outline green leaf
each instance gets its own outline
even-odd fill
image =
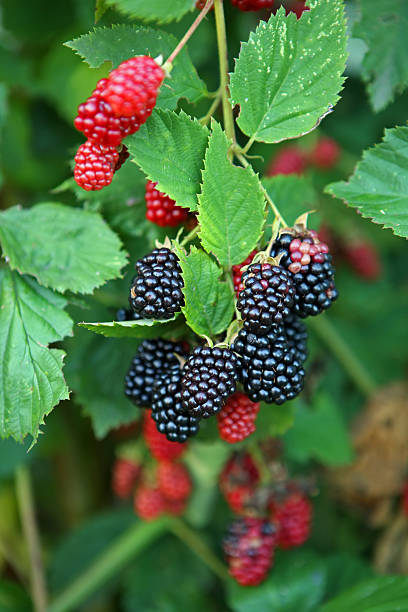
[[[353,29],[353,36],[360,38],[367,44],[367,50],[363,60],[363,77],[368,85],[367,89],[373,109],[378,112],[389,104],[397,93],[401,93],[408,85],[408,40],[406,34],[408,27],[408,6],[405,0],[389,0],[385,3],[381,0],[359,0],[361,18],[355,25]]]
[[[68,289],[74,292],[89,293],[110,279],[119,276],[120,270],[126,263],[126,257],[119,239],[98,214],[84,211],[53,203],[43,203],[28,209],[13,207],[0,214],[0,240],[4,254],[10,266],[20,272],[34,275],[41,284],[63,292]]]
[[[7,269],[2,269],[0,273],[0,349],[2,356],[2,367],[0,371],[0,437],[12,436],[19,441],[29,433],[36,439],[45,417],[59,401],[69,398],[68,390],[61,369],[65,353],[60,350],[47,348],[48,344],[60,340],[65,336],[71,334],[72,321],[63,310],[67,301],[49,290],[41,287],[32,279],[21,276]]]
[[[263,611],[290,612],[314,612],[323,595],[326,581],[326,568],[323,560],[310,551],[293,550],[277,557],[273,568],[267,580],[257,587],[244,587],[239,585],[232,579],[228,581],[227,601],[233,612],[256,612]],[[345,607],[342,612],[349,611]]]
[[[193,9],[194,5],[194,0],[168,0],[151,0],[147,3],[146,0],[107,0],[108,4],[124,14],[128,15],[132,18],[147,21],[156,21],[159,23],[166,23],[175,20],[179,20],[184,14]]]
[[[386,130],[383,142],[365,151],[362,158],[348,182],[343,181],[329,184],[324,191],[345,201],[348,205],[357,208],[363,217],[369,218],[374,222],[391,229],[397,236],[408,237],[408,127],[404,126]]]
[[[64,44],[77,52],[92,68],[97,68],[106,61],[112,62],[114,68],[118,66],[121,62],[137,55],[149,55],[154,58],[161,55],[166,59],[176,46],[178,41],[173,35],[146,27],[139,27],[127,25],[115,25],[110,28],[102,27],[96,28],[91,32]],[[185,47],[177,57],[174,62],[170,78],[164,82],[160,90],[157,102],[158,107],[172,109],[176,108],[178,99],[184,97],[194,103],[207,94],[205,85],[198,76]],[[146,6],[150,6],[147,2]]]
[[[394,612],[398,610],[403,611],[408,610],[408,581],[406,577],[400,576],[379,576],[362,582],[341,594],[319,608],[319,612]]]
[[[260,238],[264,221],[264,210],[265,202],[258,178],[250,167],[246,169],[232,165],[227,156],[229,145],[226,135],[218,123],[213,122],[213,130],[210,137],[205,159],[205,169],[203,173],[202,191],[199,197],[199,212],[198,219],[201,227],[199,237],[204,248],[210,253],[216,256],[221,265],[229,267],[242,262],[255,247]]]
[[[167,333],[173,333],[178,323],[174,323],[178,315],[176,314],[173,318],[165,320],[160,320],[144,319],[136,321],[113,322],[98,322],[92,323],[84,322],[78,323],[78,325],[103,336],[114,338],[153,338],[159,336],[163,336]]]
[[[186,322],[195,333],[202,336],[214,336],[226,330],[232,319],[234,311],[234,302],[232,289],[226,282],[219,282],[222,271],[213,259],[204,252],[192,246],[189,254],[175,244],[175,249],[180,261],[184,283],[183,293],[185,297],[185,306],[181,309],[186,318]]]
[[[287,455],[294,461],[305,462],[312,458],[320,461],[327,465],[337,466],[349,463],[354,458],[348,432],[338,407],[334,403],[333,399],[328,395],[322,393],[314,398],[313,407],[308,409],[301,401],[296,402],[294,426],[285,434],[285,447]]]
[[[273,143],[305,134],[314,129],[337,101],[344,80],[341,76],[345,68],[346,56],[346,36],[343,1],[339,0],[309,0],[310,11],[305,11],[299,21],[292,12],[286,18],[283,7],[265,23],[261,21],[256,31],[250,34],[249,42],[242,44],[240,55],[231,78],[231,96],[233,105],[240,104],[238,124],[242,131],[254,140]]]
[[[16,612],[17,610],[20,612],[29,612],[33,610],[30,598],[27,592],[24,591],[16,582],[2,579],[0,582],[0,612]]]
[[[158,189],[168,195],[176,201],[178,205],[186,207],[193,211],[197,209],[197,194],[200,190],[201,176],[201,171],[209,134],[208,129],[182,111],[178,114],[168,111],[156,110],[141,129],[135,134],[126,139],[126,146],[136,162],[150,179],[158,183]]]
[[[317,194],[309,179],[305,176],[291,175],[276,175],[276,176],[262,179],[262,182],[269,195],[287,222],[288,226],[293,226],[294,222],[300,215],[305,213],[314,209],[317,198]],[[268,212],[268,217],[267,224],[272,225],[275,216],[271,208]],[[266,233],[266,240],[271,236],[271,230]],[[316,214],[310,218],[316,223]]]

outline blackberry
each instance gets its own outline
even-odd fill
[[[167,248],[163,247],[155,249],[136,263],[136,269],[138,274],[133,281],[130,292],[129,301],[134,311],[138,312],[144,318],[164,319],[171,318],[184,304],[182,289],[184,285],[177,256]]]
[[[284,321],[284,329],[288,345],[297,362],[304,363],[308,355],[307,343],[308,335],[306,326],[296,315],[292,314]]]
[[[141,317],[139,313],[135,312],[130,309],[129,309],[122,308],[117,311],[115,320],[119,322],[135,320],[139,320],[143,318],[144,317]]]
[[[274,323],[280,324],[288,316],[294,301],[295,289],[289,272],[282,267],[266,263],[256,263],[250,265],[242,276],[242,282],[244,289],[240,292],[237,302],[237,307],[241,314],[244,321],[244,326],[247,330],[260,333],[266,333]]]
[[[145,340],[141,343],[125,378],[125,395],[137,405],[143,407],[150,407],[152,399],[153,386],[157,377],[161,374],[173,368],[179,368],[179,361],[175,355],[180,355],[183,359],[187,356],[181,344],[165,340],[159,338],[152,340]]]
[[[297,396],[303,388],[304,372],[302,365],[297,359],[287,342],[283,326],[274,325],[267,335],[258,335],[251,333],[244,329],[240,331],[234,343],[232,348],[241,358],[240,379],[249,398],[255,402],[262,401],[269,403],[281,404]]]
[[[191,414],[206,418],[219,412],[230,395],[235,392],[239,363],[237,357],[227,348],[205,346],[196,348],[189,357],[183,369],[181,398],[184,406]]]
[[[290,272],[296,288],[295,300],[293,310],[297,315],[303,318],[319,314],[331,306],[332,302],[338,298],[338,292],[334,283],[334,269],[332,265],[332,259],[327,245],[319,241],[316,231],[305,231],[297,237],[288,233],[282,234],[275,243],[271,254],[275,257],[284,254],[279,263]]]
[[[199,430],[199,419],[187,412],[183,407],[181,400],[181,381],[182,375],[180,370],[176,368],[170,372],[167,372],[158,377],[153,390],[152,403],[152,417],[156,423],[157,428],[160,433],[165,434],[169,441],[183,443],[189,438],[197,434]]]

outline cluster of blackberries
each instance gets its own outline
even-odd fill
[[[111,72],[108,79],[101,79],[91,95],[78,109],[78,114],[74,122],[75,127],[87,137],[87,141],[79,147],[75,160],[74,178],[78,185],[87,190],[98,190],[110,184],[114,174],[128,157],[127,148],[121,145],[123,138],[136,132],[151,114],[155,105],[159,88],[165,76],[161,67],[150,56],[138,56],[122,62],[116,69]]]

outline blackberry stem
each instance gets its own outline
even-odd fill
[[[218,559],[200,536],[186,525],[187,524],[180,519],[174,517],[169,524],[169,530],[187,545],[221,580],[226,580],[228,577],[228,571],[224,564]]]
[[[184,246],[193,239],[195,238],[198,233],[200,229],[200,227],[198,224],[196,227],[187,234],[181,242],[180,245],[183,246]]]
[[[330,320],[325,314],[321,314],[317,317],[312,317],[308,318],[308,323],[311,328],[326,344],[352,379],[356,386],[365,396],[370,397],[375,391],[377,387],[376,381],[372,377],[370,373],[337,331],[335,327]]]
[[[199,120],[202,125],[206,126],[210,120],[214,113],[218,107],[222,99],[222,91],[221,87],[220,87],[216,94],[215,98],[212,103],[207,113]]]
[[[228,71],[228,57],[227,40],[223,4],[223,0],[214,0],[214,6],[217,40],[219,60],[220,76],[220,85],[222,97],[222,101],[224,122],[224,126],[227,137],[235,144],[236,140],[233,113],[229,99],[228,80],[229,82]],[[229,155],[232,160],[232,150]]]
[[[213,5],[213,0],[207,0],[206,4],[178,44],[164,64],[163,66],[163,70],[170,68],[172,63],[179,53],[183,48],[209,11]]]

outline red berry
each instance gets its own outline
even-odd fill
[[[269,165],[266,171],[266,176],[274,176],[280,174],[302,174],[306,168],[306,160],[304,154],[295,146],[289,146],[281,149]]]
[[[195,5],[198,10],[202,10],[204,8],[207,1],[208,0],[196,0],[196,1]],[[214,7],[211,7],[211,9],[212,11]]]
[[[271,9],[275,0],[231,0],[232,4],[240,10],[243,11],[258,11],[264,9]]]
[[[288,549],[302,545],[308,539],[310,532],[312,513],[312,506],[308,499],[299,493],[293,493],[282,502],[272,501],[270,505],[272,512],[271,518],[275,521],[278,526],[278,546],[284,549]]]
[[[168,441],[165,435],[160,433],[157,429],[155,421],[152,419],[150,411],[148,412],[144,418],[143,431],[145,441],[152,455],[159,461],[171,461],[177,458],[186,450],[187,446],[185,443],[172,442]]]
[[[87,191],[94,190],[99,190],[111,183],[119,157],[117,150],[114,147],[101,145],[89,140],[80,146],[75,157],[75,162],[74,177],[77,184]]]
[[[170,500],[166,499],[166,512],[172,515],[178,516],[182,514],[183,514],[184,511],[186,507],[186,500]]]
[[[219,433],[222,439],[230,443],[235,443],[243,440],[253,433],[256,429],[255,424],[256,417],[259,410],[260,404],[252,402],[243,392],[236,392],[228,399],[224,407],[217,416]]]
[[[406,482],[404,486],[403,492],[402,503],[403,511],[406,516],[408,516],[408,482]]]
[[[336,142],[333,139],[325,137],[318,140],[310,155],[310,162],[322,170],[329,169],[336,165],[340,156],[340,148]]]
[[[139,124],[143,124],[151,114],[156,102],[158,90],[165,76],[161,67],[150,56],[137,56],[123,62],[114,70],[110,73],[107,85],[102,93],[103,98],[109,103],[117,117],[134,117]]]
[[[135,485],[141,473],[141,466],[131,460],[125,459],[117,459],[114,464],[112,478],[112,488],[114,493],[119,497],[125,499],[129,497],[132,493]]]
[[[164,461],[159,464],[157,471],[158,486],[167,500],[174,501],[183,501],[191,494],[191,480],[187,469],[181,464],[168,461]]]
[[[376,280],[381,276],[382,270],[381,262],[379,257],[379,253],[373,245],[365,241],[353,243],[344,246],[343,254],[345,259],[349,263],[356,274],[360,277],[366,280]]]
[[[176,205],[175,201],[155,188],[157,184],[149,180],[146,184],[146,188],[145,197],[147,206],[146,217],[148,220],[162,227],[174,227],[187,220],[189,211]]]
[[[290,6],[285,9],[286,11],[286,15],[287,15],[291,12],[295,13],[298,19],[300,18],[304,11],[310,10],[309,9],[309,7],[305,6],[305,0],[294,0],[290,5]]]
[[[89,139],[103,145],[107,145],[115,147],[119,146],[123,138],[130,134],[134,133],[139,129],[140,125],[136,117],[116,117],[110,105],[102,97],[108,83],[108,79],[102,79],[98,83],[96,88],[87,101],[81,104],[78,108],[78,115],[74,121],[75,127]]]
[[[238,298],[240,291],[244,288],[241,280],[242,272],[242,268],[250,264],[257,252],[257,250],[253,250],[243,262],[239,264],[232,266],[233,281],[235,294]]]
[[[221,472],[219,482],[220,488],[228,504],[233,511],[238,514],[244,511],[247,503],[253,494],[260,477],[259,472],[249,453],[239,453],[233,455],[228,461]]]
[[[156,519],[166,511],[166,501],[158,487],[154,487],[145,485],[141,485],[137,490],[134,497],[134,512],[142,519],[148,521]]]
[[[254,586],[260,584],[266,577],[269,570],[273,563],[274,551],[276,544],[276,529],[274,525],[266,520],[258,518],[243,518],[232,523],[224,540],[223,545],[229,567],[229,571],[238,583],[244,586]]]

